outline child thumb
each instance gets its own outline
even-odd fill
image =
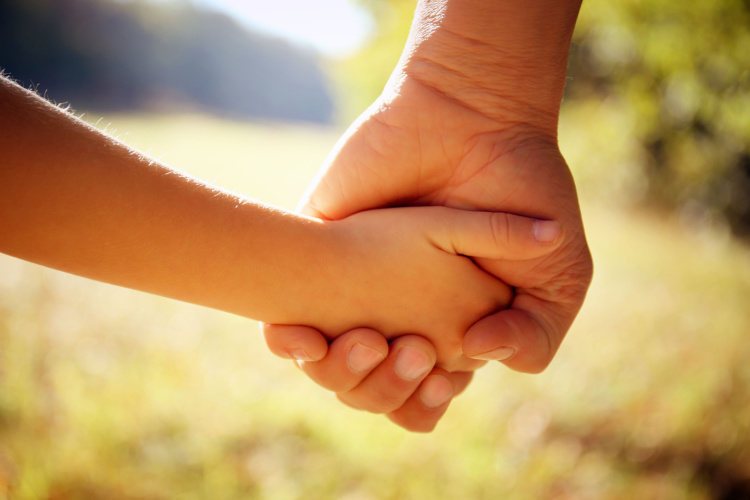
[[[442,238],[434,240],[436,244],[445,251],[470,257],[512,260],[525,260],[540,257],[549,253],[557,248],[563,240],[563,226],[557,221],[536,219],[500,212],[477,212],[458,210],[453,210]]]

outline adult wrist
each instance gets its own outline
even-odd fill
[[[506,0],[420,0],[407,44],[396,72],[401,77],[412,78],[462,104],[494,119],[517,122],[519,118],[537,127],[547,128],[556,136],[557,119],[565,83],[569,47],[581,0],[532,0],[525,2]]]

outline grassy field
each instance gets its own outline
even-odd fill
[[[0,255],[0,498],[25,499],[342,499],[672,499],[747,498],[750,493],[750,324],[750,249],[711,229],[593,202],[584,202],[584,215],[596,266],[596,276],[585,307],[551,368],[539,376],[520,375],[496,365],[481,370],[467,393],[456,400],[434,434],[409,435],[381,417],[352,411],[307,380],[290,364],[268,354],[255,323],[234,316],[73,277]],[[195,115],[159,116],[112,116],[108,128],[121,138],[176,167],[236,191],[292,209],[340,131],[303,126],[233,122]]]

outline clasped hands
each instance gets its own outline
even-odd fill
[[[518,371],[535,373],[544,369],[553,358],[582,303],[591,278],[592,263],[585,240],[574,184],[551,129],[490,116],[447,96],[443,92],[407,75],[394,79],[378,101],[351,126],[333,150],[319,176],[300,205],[301,213],[326,220],[339,220],[377,207],[429,205],[494,212],[491,222],[495,241],[478,246],[474,243],[437,242],[473,259],[464,258],[469,277],[450,303],[430,303],[428,288],[418,310],[410,310],[414,297],[400,305],[395,289],[389,311],[406,321],[387,325],[352,325],[378,328],[355,328],[333,339],[309,326],[264,324],[262,328],[270,350],[279,356],[296,360],[304,372],[320,385],[335,392],[342,402],[357,409],[386,414],[389,419],[410,431],[430,432],[445,412],[451,400],[469,384],[474,371],[490,360],[497,360]],[[429,217],[455,216],[459,211],[446,211]]]

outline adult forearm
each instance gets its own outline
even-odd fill
[[[515,120],[517,116],[544,127],[556,127],[557,116],[564,88],[568,54],[581,0],[532,0],[521,2],[513,0],[420,0],[400,68],[404,72],[465,105],[493,118]]]

